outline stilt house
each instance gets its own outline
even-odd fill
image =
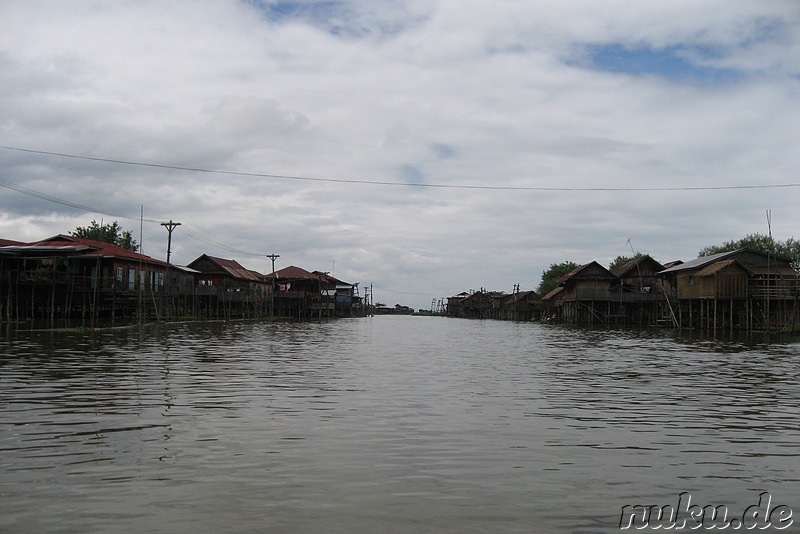
[[[0,250],[0,270],[2,277],[0,292],[3,320],[18,320],[34,318],[82,318],[90,320],[123,316],[159,316],[160,303],[167,263],[112,244],[66,235],[57,235],[34,243],[21,243],[4,240]]]
[[[548,294],[551,299],[558,300],[560,309],[553,311],[561,321],[573,323],[593,324],[598,323],[608,323],[609,317],[614,314],[612,308],[612,283],[616,281],[616,276],[596,261],[593,261],[578,267],[558,280],[561,291],[552,291]]]
[[[627,262],[613,269],[612,273],[617,278],[612,282],[611,297],[616,309],[616,322],[624,324],[654,325],[669,319],[669,301],[663,285],[663,279],[657,274],[664,270],[664,266],[648,255],[642,255]]]
[[[800,277],[789,259],[748,249],[739,249],[732,251],[701,257],[662,271],[661,275],[674,283],[680,304],[679,313],[681,325],[720,329],[755,329],[778,330],[797,320]]]
[[[204,254],[186,266],[196,271],[195,279],[199,313],[205,316],[244,317],[258,317],[264,315],[270,296],[270,287],[261,274],[245,268],[234,260],[209,256]]]

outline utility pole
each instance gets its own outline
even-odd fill
[[[161,225],[167,228],[168,232],[168,236],[167,259],[168,266],[170,262],[171,250],[171,238],[173,230],[178,226],[182,224],[171,220],[167,223],[161,223]]]
[[[172,307],[170,291],[169,292],[171,271],[170,267],[171,245],[171,237],[174,229],[181,224],[171,220],[167,223],[161,223],[161,225],[167,228],[168,234],[167,259],[167,274],[165,284],[165,292],[166,296],[165,300],[167,304],[165,314],[167,317],[171,317],[171,309]]]
[[[274,302],[275,280],[275,260],[280,257],[280,255],[274,254],[270,254],[265,256],[270,259],[271,259],[272,263],[272,272],[271,270],[272,275],[271,280],[272,280],[271,287],[270,317],[274,317]]]

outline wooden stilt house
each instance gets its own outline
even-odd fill
[[[661,278],[658,273],[664,270],[664,266],[648,255],[642,255],[614,268],[612,272],[616,278],[612,283],[611,291],[612,307],[616,321],[621,324],[642,325],[656,325],[670,319],[670,303]]]
[[[741,249],[703,257],[663,270],[660,274],[674,284],[680,305],[679,312],[680,325],[712,329],[780,330],[798,321],[798,290],[800,286],[800,277],[789,259],[748,249]]]
[[[328,306],[335,297],[336,285],[328,278],[296,266],[289,266],[266,276],[265,280],[276,288],[275,298],[276,314],[284,316],[302,318],[325,317],[333,314],[333,309]]]
[[[557,297],[560,309],[552,311],[559,320],[570,323],[583,324],[608,324],[615,312],[612,302],[612,285],[616,280],[616,276],[596,261],[593,261],[578,267],[557,281],[562,291],[553,291],[548,295],[550,299]]]
[[[100,319],[133,318],[159,318],[163,310],[163,288],[167,266],[165,262],[112,244],[66,235],[58,235],[33,243],[4,242],[0,247],[0,307],[2,319],[16,321],[30,319],[80,319],[90,324]]]
[[[186,266],[198,272],[195,276],[197,305],[201,315],[220,317],[264,317],[268,312],[268,306],[271,293],[270,285],[264,280],[264,276],[258,272],[247,269],[234,260],[209,256],[204,254]]]

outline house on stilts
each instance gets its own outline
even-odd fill
[[[800,295],[800,274],[794,269],[791,259],[743,248],[737,250],[701,257],[664,270],[659,273],[672,288],[672,298],[676,303],[676,313],[678,324],[684,327],[697,327],[707,329],[731,329],[778,331],[785,330],[798,322],[798,299]]]

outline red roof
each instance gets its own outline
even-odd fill
[[[299,267],[294,266],[290,266],[279,270],[269,275],[268,278],[289,279],[320,279],[320,276]]]
[[[236,278],[257,281],[263,281],[263,276],[258,272],[247,269],[234,260],[227,259],[209,256],[205,254],[189,264],[190,267],[195,265],[204,258],[211,262],[220,269],[221,272]]]
[[[116,257],[161,264],[166,264],[166,262],[108,243],[66,235],[59,235],[37,242],[27,244],[23,246],[38,247],[49,247],[67,250],[72,248],[76,251],[83,250],[82,255],[91,256],[112,257]]]

